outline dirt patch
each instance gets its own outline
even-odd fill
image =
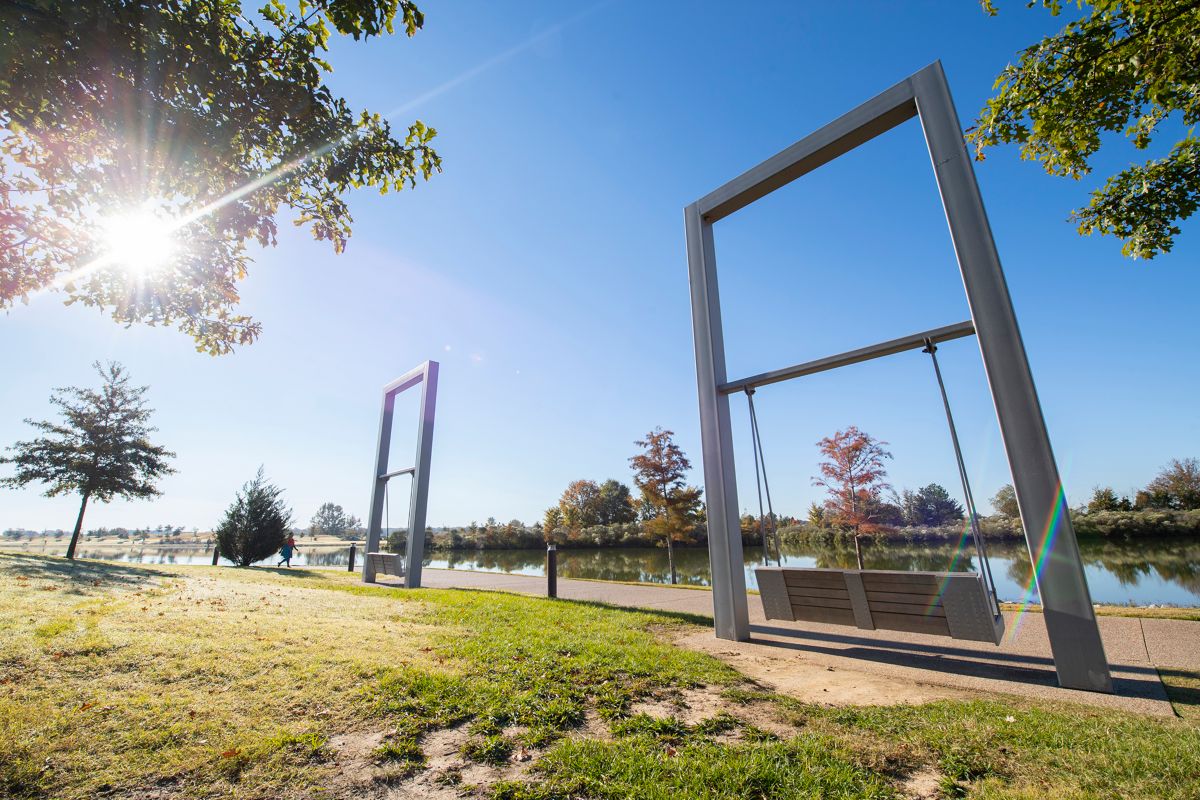
[[[925,768],[909,776],[901,785],[901,790],[906,798],[913,800],[934,800],[942,796],[940,788],[941,774],[931,768]]]
[[[783,651],[751,642],[734,642],[716,639],[708,632],[685,636],[675,641],[680,646],[717,657],[741,673],[776,692],[807,702],[833,706],[919,704],[941,699],[970,697],[969,692],[841,667],[836,667],[809,660],[793,651]]]

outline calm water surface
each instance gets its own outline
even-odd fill
[[[1200,606],[1200,538],[1176,537],[1167,539],[1143,539],[1132,542],[1081,540],[1081,548],[1093,602],[1118,604]],[[657,548],[559,550],[559,570],[562,577],[664,583],[669,581],[666,552]],[[541,549],[435,553],[424,562],[429,567],[544,575],[544,553]],[[865,566],[869,569],[918,570],[943,570],[949,568],[955,556],[953,544],[926,544],[880,543],[864,545]],[[1024,600],[1032,577],[1028,554],[1021,542],[994,542],[988,548],[1000,599],[1008,601]],[[90,550],[85,546],[80,549],[81,557],[151,564],[210,564],[211,550],[144,545],[127,549]],[[783,563],[790,566],[854,567],[853,546],[786,545]],[[675,552],[680,583],[706,586],[709,581],[707,549],[682,547]],[[345,566],[349,548],[307,547],[302,546],[293,566]],[[745,549],[747,585],[755,587],[753,569],[762,559],[761,547]],[[976,570],[975,557],[964,553],[958,560],[958,570]],[[275,565],[275,558],[259,563]],[[1034,590],[1028,599],[1038,600]]]

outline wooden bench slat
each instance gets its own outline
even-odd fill
[[[868,571],[861,572],[864,587],[869,590],[879,587],[890,586],[903,586],[910,587],[914,590],[923,587],[931,587],[935,588],[940,585],[940,580],[932,575],[921,573],[907,573],[897,572],[875,573]]]
[[[894,592],[866,590],[865,594],[869,602],[873,603],[877,601],[919,604],[925,604],[933,600],[937,605],[941,606],[941,596],[936,593],[924,592],[926,593]]]
[[[805,586],[829,588],[845,588],[845,582],[844,575],[840,572],[810,572],[795,570],[783,570],[784,582],[789,586]]]
[[[790,586],[787,588],[789,595],[796,595],[812,597],[825,597],[847,599],[849,598],[849,592],[844,588],[839,589],[833,588],[811,587],[796,587]]]
[[[789,592],[789,598],[793,607],[800,606],[807,606],[833,608],[848,609],[852,608],[851,601],[847,598],[827,598],[800,596],[793,594]]]
[[[926,617],[903,614],[881,613],[872,613],[872,618],[877,629],[884,629],[897,631],[949,636],[949,628],[945,618],[935,617]]]
[[[926,604],[883,602],[869,602],[870,610],[873,616],[878,612],[906,614],[931,617],[946,617],[946,610],[939,606],[930,606]]]
[[[793,613],[796,620],[843,625],[855,625],[854,613],[847,609],[839,609],[804,606],[797,607],[793,605]]]

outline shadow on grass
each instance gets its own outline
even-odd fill
[[[63,557],[26,554],[0,554],[0,572],[6,573],[7,577],[24,576],[28,578],[54,581],[65,585],[70,590],[81,594],[84,587],[99,586],[112,586],[135,587],[143,585],[158,577],[171,577],[171,573],[144,566],[127,565],[114,562],[87,560],[69,560]]]
[[[1158,671],[1168,697],[1176,713],[1182,718],[1194,721],[1200,721],[1200,671],[1188,670],[1177,668],[1159,667]]]

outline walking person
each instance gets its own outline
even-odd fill
[[[294,551],[299,551],[296,546],[294,537],[290,533],[280,551],[281,560],[277,563],[277,567],[286,564],[290,569],[291,565],[290,562]]]

